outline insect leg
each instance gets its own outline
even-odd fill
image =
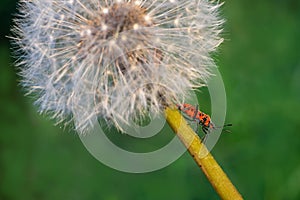
[[[195,112],[193,118],[195,121],[198,111],[198,105],[196,105],[195,108]]]
[[[206,126],[202,126],[202,130],[204,133],[204,135],[202,139],[202,143],[206,144],[205,143],[209,133],[209,128]]]

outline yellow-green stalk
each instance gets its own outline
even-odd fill
[[[207,149],[205,145],[204,145],[199,137],[187,123],[176,108],[166,107],[165,110],[165,116],[168,123],[178,137],[186,147],[196,163],[203,172],[213,187],[220,197],[221,199],[226,200],[238,200],[243,199],[241,195],[225,173]]]

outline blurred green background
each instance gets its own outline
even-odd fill
[[[233,123],[232,134],[223,134],[212,152],[233,182],[246,199],[266,199],[270,200],[285,199],[300,199],[300,49],[300,0],[274,0],[258,1],[233,0],[226,2],[222,9],[222,13],[227,20],[224,33],[226,40],[219,50],[217,62],[223,77],[227,92],[228,109],[226,121]],[[37,114],[30,98],[24,96],[18,80],[11,56],[9,42],[5,35],[9,35],[12,13],[16,13],[16,2],[12,0],[1,0],[0,5],[1,33],[0,44],[0,182],[0,200],[61,199],[102,199],[106,200],[163,199],[181,199],[196,200],[219,199],[202,173],[187,152],[171,165],[161,170],[145,174],[129,174],[113,170],[94,159],[86,150],[75,133],[53,126],[51,121]],[[130,140],[126,135],[112,133],[115,139],[123,144]],[[204,89],[200,96],[207,106],[204,110],[209,110],[208,91]],[[161,133],[172,137],[172,132]],[[154,139],[150,146],[156,146]],[[129,145],[138,145],[131,141]]]

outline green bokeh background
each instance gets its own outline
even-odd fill
[[[219,50],[217,61],[226,86],[228,106],[226,121],[233,123],[232,134],[223,134],[212,152],[242,194],[247,199],[262,199],[279,200],[300,199],[300,76],[300,0],[254,0],[250,1],[240,0],[227,1],[222,8],[222,13],[227,20],[224,33],[226,40]],[[86,150],[75,133],[53,126],[51,121],[37,114],[30,98],[23,96],[23,91],[18,85],[18,80],[11,56],[9,42],[5,35],[9,35],[12,13],[15,13],[16,2],[12,0],[1,0],[0,5],[1,33],[0,45],[0,200],[19,200],[88,199],[121,200],[180,199],[196,200],[219,199],[202,173],[187,152],[171,165],[158,171],[144,174],[129,174],[113,170],[94,159]],[[150,149],[166,138],[160,137],[147,142],[133,141],[125,135],[112,133],[114,140],[125,146]],[[203,89],[199,96],[202,108],[209,113],[209,96],[207,90]],[[164,130],[166,137],[171,137],[172,133]]]

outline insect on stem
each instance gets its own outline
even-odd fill
[[[203,142],[205,142],[206,136],[212,131],[210,130],[217,129],[227,127],[233,125],[231,123],[223,125],[224,126],[215,126],[210,117],[210,116],[202,112],[198,109],[199,105],[193,106],[189,104],[185,103],[183,104],[177,104],[177,106],[178,110],[182,111],[186,116],[187,114],[187,119],[196,122],[197,126],[195,132],[198,132],[198,125],[200,125],[202,130],[205,135],[204,134]],[[223,130],[230,133],[232,131],[228,130]]]

